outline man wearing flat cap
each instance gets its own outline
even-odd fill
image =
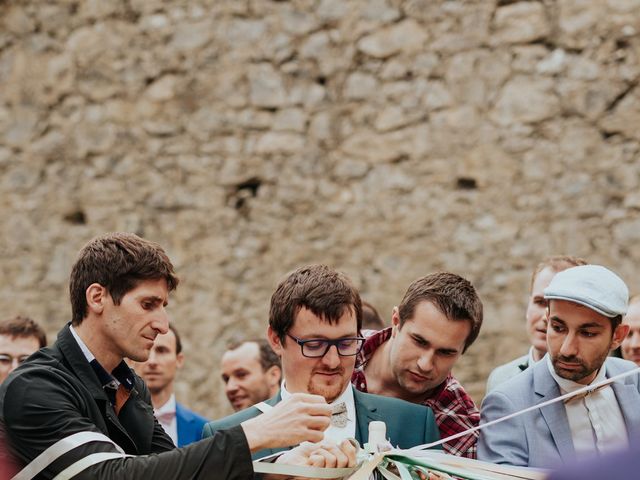
[[[634,363],[608,356],[610,351],[618,347],[628,332],[628,326],[620,324],[627,309],[628,289],[624,282],[610,270],[598,265],[584,265],[568,269],[557,274],[544,291],[544,298],[548,301],[547,320],[547,355],[528,370],[500,385],[484,399],[481,412],[481,425],[588,386],[598,384],[607,379],[636,368]],[[631,437],[637,437],[640,432],[640,390],[638,374],[634,373],[586,395],[580,394],[566,400],[554,403],[485,428],[481,432],[478,447],[478,459],[496,463],[521,466],[550,468],[575,460],[627,447]]]

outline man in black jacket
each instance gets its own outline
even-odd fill
[[[115,233],[96,238],[82,249],[71,272],[70,293],[72,308],[72,322],[63,328],[53,346],[41,350],[10,375],[0,388],[0,417],[13,452],[20,464],[29,464],[23,478],[52,478],[64,471],[67,476],[90,479],[191,479],[200,478],[239,479],[252,478],[251,452],[265,448],[293,445],[305,440],[316,442],[321,440],[330,420],[331,409],[320,396],[299,395],[283,407],[184,448],[177,449],[154,417],[149,393],[144,383],[123,361],[124,357],[141,362],[147,360],[157,334],[168,332],[167,302],[169,294],[178,284],[171,262],[160,246],[131,234]],[[46,450],[50,458],[45,462],[37,457]]]

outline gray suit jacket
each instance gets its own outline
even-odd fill
[[[481,430],[478,446],[478,459],[495,463],[529,467],[550,468],[576,459],[571,433],[563,401],[559,402]],[[546,359],[543,359],[522,373],[500,385],[484,399],[481,411],[481,424],[494,420],[523,409],[547,401],[560,395],[559,387],[548,370]],[[614,383],[612,387],[619,404],[630,437],[640,434],[640,381],[638,375],[631,375]],[[608,378],[635,368],[636,364],[621,359],[609,357],[605,362],[606,374]]]
[[[486,391],[488,393],[495,389],[498,385],[521,373],[529,367],[529,354],[526,354],[496,368],[491,372],[487,380]]]
[[[363,393],[353,388],[356,417],[356,439],[362,445],[368,441],[368,426],[371,421],[384,421],[387,426],[387,436],[394,447],[398,446],[403,449],[440,440],[439,432],[432,410],[426,406],[410,403],[399,399]],[[203,439],[211,436],[220,431],[237,426],[241,423],[260,414],[259,410],[254,406],[229,416],[206,424],[203,430]],[[256,452],[251,456],[255,460],[286,449],[267,449]],[[281,399],[280,393],[265,402],[274,407]]]

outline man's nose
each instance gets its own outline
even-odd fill
[[[578,353],[577,340],[574,334],[567,334],[562,343],[559,353],[565,357],[572,357],[577,355]]]
[[[329,368],[336,368],[340,363],[340,356],[338,352],[337,345],[331,345],[328,350],[322,358],[322,362]]]
[[[161,307],[155,317],[153,322],[152,327],[161,334],[166,334],[169,329],[169,317],[164,307]]]
[[[154,365],[156,364],[157,356],[154,348],[152,348],[149,355],[147,362],[150,365]]]
[[[21,363],[18,357],[14,357],[16,358],[12,358],[11,362],[11,366],[9,372],[9,373],[16,369]]]
[[[225,387],[225,392],[228,394],[232,393],[238,390],[238,385],[236,381],[234,379],[230,378],[226,384]]]
[[[431,349],[422,353],[419,358],[417,363],[419,368],[422,372],[430,372],[433,368],[433,359],[434,353]]]

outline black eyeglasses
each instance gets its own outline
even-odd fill
[[[333,340],[327,339],[300,339],[292,335],[287,333],[287,335],[300,345],[303,356],[310,358],[316,358],[323,357],[329,351],[330,347],[335,345],[339,356],[356,356],[360,351],[365,341],[365,337],[346,337]]]

